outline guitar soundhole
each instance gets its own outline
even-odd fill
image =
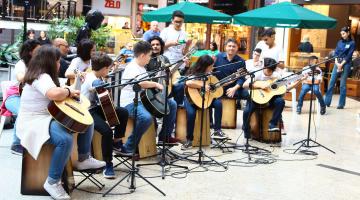
[[[273,88],[273,90],[278,88],[277,84],[273,84],[269,87],[271,87],[272,90]]]

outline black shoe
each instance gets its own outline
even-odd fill
[[[225,133],[221,130],[218,130],[214,132],[211,137],[214,139],[224,139],[228,138]]]
[[[300,116],[301,112],[301,107],[297,107],[297,111],[296,109],[297,114],[299,114]]]
[[[117,142],[113,142],[113,151],[116,152],[121,152],[122,151],[122,147],[123,145],[121,140]]]
[[[22,156],[23,154],[23,150],[24,150],[22,146],[19,144],[17,145],[12,145],[11,148],[11,153],[13,153],[13,154]]]
[[[326,106],[322,106],[324,107],[321,107],[320,114],[323,115],[326,113]]]
[[[186,143],[181,146],[181,150],[186,150],[192,147],[192,141],[190,140],[188,140],[185,142]]]
[[[337,109],[344,109],[344,106],[337,106]]]

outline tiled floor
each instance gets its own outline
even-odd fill
[[[247,155],[238,150],[232,153],[223,153],[219,150],[205,148],[206,154],[213,156],[216,160],[227,163],[228,169],[224,172],[223,168],[215,166],[205,166],[205,168],[196,168],[198,165],[183,161],[177,163],[193,169],[191,173],[185,174],[176,174],[179,170],[174,168],[170,169],[165,180],[158,178],[148,179],[168,195],[163,196],[139,178],[135,179],[137,188],[134,193],[125,195],[109,195],[103,199],[217,199],[221,200],[234,199],[272,199],[276,200],[283,199],[315,200],[322,199],[326,200],[333,199],[355,200],[360,199],[360,132],[356,130],[356,126],[360,126],[359,116],[360,108],[360,103],[348,98],[346,108],[340,111],[333,107],[328,108],[326,116],[314,116],[311,126],[311,137],[336,152],[336,155],[322,148],[311,148],[320,155],[314,156],[286,153],[295,148],[292,144],[307,137],[308,114],[308,103],[306,102],[303,109],[303,114],[299,115],[292,113],[290,108],[285,109],[283,116],[288,134],[284,136],[280,147],[272,147],[268,144],[259,143],[251,140],[251,144],[264,148],[272,152],[270,156],[252,156],[252,164],[245,164],[248,160]],[[21,163],[21,157],[12,155],[9,150],[13,131],[5,130],[0,141],[0,199],[50,199],[50,197],[24,196],[20,195]],[[75,190],[72,194],[72,199],[102,199],[102,195]],[[160,175],[160,167],[155,166],[141,168],[140,173],[145,176],[155,176]],[[224,130],[232,138],[234,143],[238,138],[238,144],[244,144],[243,137],[239,128],[235,130]],[[105,183],[106,188],[99,192],[103,192],[124,176],[125,172],[117,171],[118,178],[114,180],[104,180],[100,175],[96,175]],[[128,192],[128,183],[124,182],[114,190],[114,194]],[[98,192],[91,184],[84,184],[80,188]],[[319,164],[330,166],[350,171],[336,170],[320,166]],[[241,127],[241,111],[238,112],[238,127]],[[140,161],[145,163],[158,160],[156,158]],[[173,148],[178,152],[183,152],[178,148]],[[338,99],[336,95],[334,103]]]

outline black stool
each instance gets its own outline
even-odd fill
[[[78,172],[84,176],[84,177],[79,183],[75,185],[75,189],[79,187],[84,181],[88,180],[90,181],[101,190],[105,185],[103,184],[94,177],[94,174],[98,173],[98,172],[103,170],[103,166],[102,168],[94,169],[77,170],[77,169],[74,171]]]

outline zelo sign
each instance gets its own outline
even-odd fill
[[[130,16],[131,12],[131,0],[92,0],[92,8],[95,8],[99,10],[105,15],[109,15],[126,16]]]

